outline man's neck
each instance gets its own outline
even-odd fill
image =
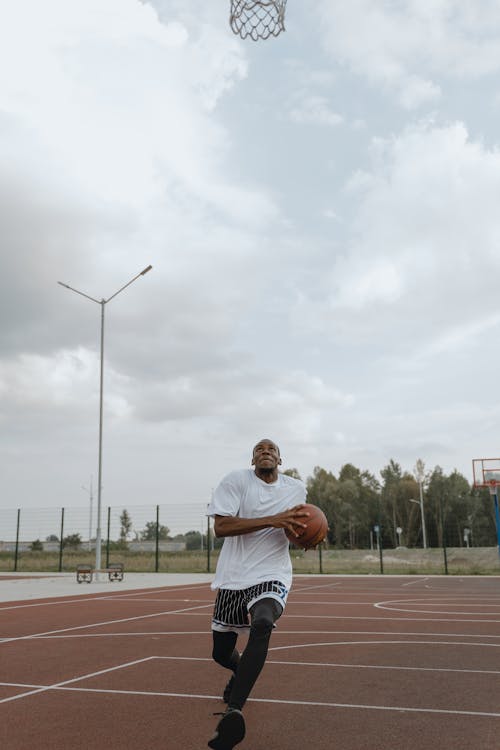
[[[276,482],[278,478],[278,471],[276,468],[270,469],[257,469],[256,467],[255,472],[256,476],[263,481],[268,484]]]

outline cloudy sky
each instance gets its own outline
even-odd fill
[[[99,300],[108,298],[150,263],[154,269],[106,304],[103,503],[118,507],[143,503],[204,504],[224,472],[249,465],[250,447],[264,435],[280,443],[285,467],[296,467],[305,479],[317,464],[336,473],[347,461],[376,474],[392,458],[411,471],[417,459],[471,476],[471,459],[500,455],[498,354],[500,245],[500,1],[487,0],[288,0],[285,34],[257,43],[233,36],[228,24],[229,0],[0,0],[0,211],[1,295],[0,365],[1,483],[0,508],[74,506],[87,502],[81,488],[97,477],[100,306],[56,284],[60,280]]]

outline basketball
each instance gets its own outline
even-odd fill
[[[300,520],[308,526],[305,528],[295,528],[299,536],[295,537],[291,531],[285,530],[288,540],[296,546],[306,550],[315,547],[326,538],[328,527],[328,522],[326,517],[322,510],[316,506],[308,503],[306,507],[310,517],[304,517]]]

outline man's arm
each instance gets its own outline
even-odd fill
[[[214,528],[216,537],[236,536],[258,531],[267,528],[283,528],[291,531],[297,536],[295,528],[305,528],[307,524],[304,523],[309,515],[306,504],[300,504],[281,513],[265,517],[255,518],[242,518],[234,516],[227,516],[215,515]]]

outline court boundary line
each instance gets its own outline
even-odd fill
[[[406,712],[444,715],[500,718],[500,713],[480,711],[408,707],[404,706],[380,706],[369,704],[355,704],[314,701],[287,700],[260,698],[249,698],[247,702],[281,705],[291,705],[307,707],[316,707],[397,712]],[[0,704],[49,691],[77,692],[120,695],[155,697],[178,698],[209,700],[221,702],[220,695],[215,696],[203,694],[180,693],[153,691],[134,691],[93,688],[69,687],[68,683],[86,678],[82,677],[67,682],[48,686],[16,696],[0,700]],[[156,657],[148,657],[129,664],[131,665]],[[121,665],[115,669],[118,669],[128,665]],[[104,671],[113,671],[114,668]]]

